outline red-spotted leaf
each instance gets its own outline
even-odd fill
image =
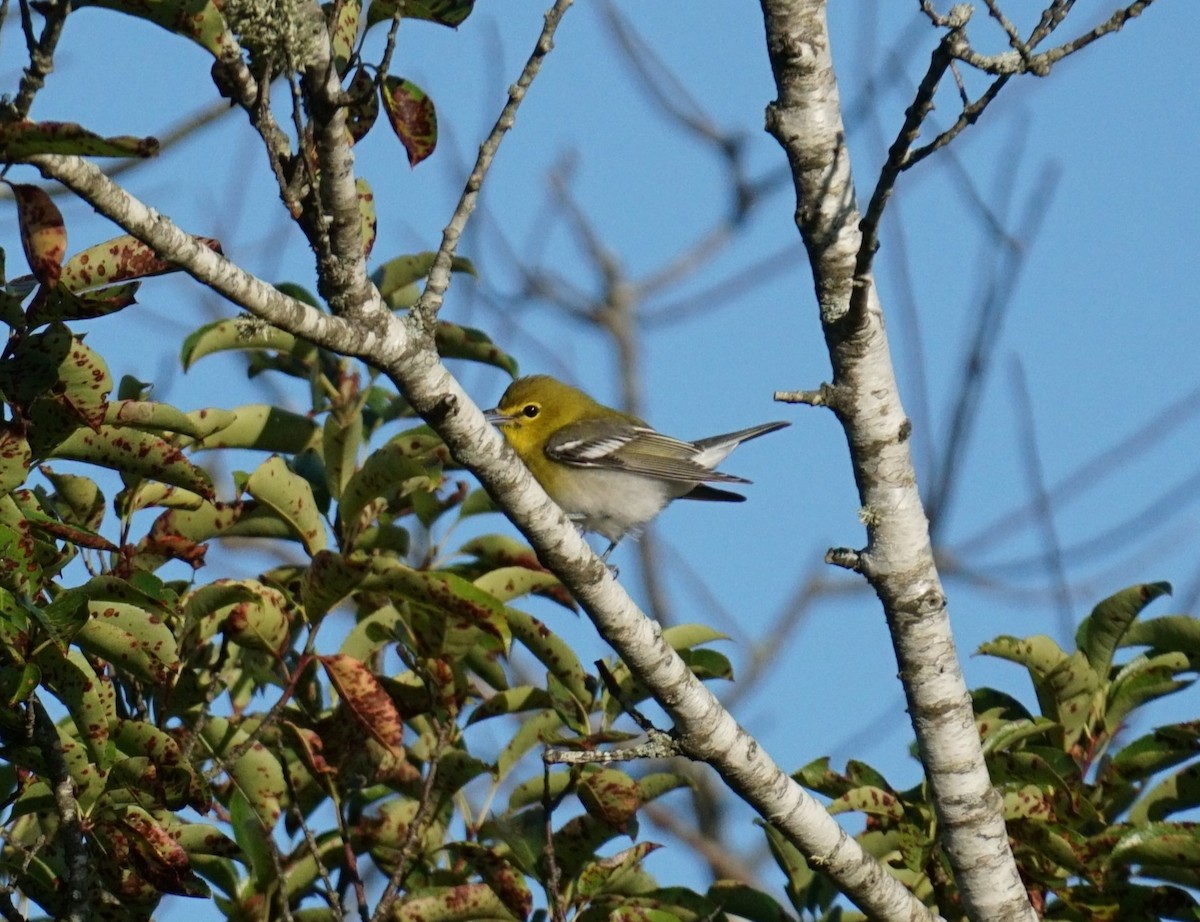
[[[641,797],[638,783],[624,773],[614,769],[602,768],[592,773],[586,774],[580,784],[578,794],[580,801],[588,813],[619,832],[626,831],[629,823],[633,820],[641,803]]]
[[[367,134],[377,119],[380,105],[372,77],[364,68],[359,67],[346,90],[349,101],[346,112],[347,127],[353,141],[357,143]]]
[[[651,842],[641,842],[628,849],[610,857],[601,858],[587,864],[580,872],[576,883],[578,896],[582,899],[590,899],[610,888],[613,883],[625,875],[640,868],[645,857],[662,846]]]
[[[130,235],[121,235],[75,254],[63,264],[61,280],[64,286],[75,293],[121,282],[177,271],[176,265],[157,256],[151,248]],[[216,238],[194,237],[195,241],[218,253],[222,252],[221,244]]]
[[[66,253],[67,235],[62,215],[47,193],[36,185],[10,184],[17,206],[20,235],[28,263],[33,274],[42,285],[53,286],[58,280],[62,271],[62,263]]]
[[[254,833],[271,832],[281,813],[281,800],[286,797],[288,789],[282,767],[278,759],[263,743],[255,741],[230,766],[225,759],[230,779],[256,815],[261,824]],[[199,738],[213,755],[222,756],[234,749],[241,749],[251,741],[247,732],[228,719],[212,715],[201,727]]]
[[[30,469],[32,453],[22,425],[16,422],[0,423],[0,495],[4,495],[24,483]]]
[[[141,283],[133,282],[108,286],[101,289],[76,293],[71,291],[61,282],[52,288],[41,288],[38,295],[31,304],[26,316],[26,324],[31,329],[56,321],[93,319],[114,313],[136,303],[136,295]]]
[[[127,475],[139,476],[182,487],[210,500],[214,498],[212,483],[206,472],[192,464],[178,448],[152,434],[124,428],[102,425],[95,430],[79,429],[49,452],[49,457],[82,461],[113,469]]]
[[[12,162],[37,154],[49,153],[85,156],[134,157],[145,158],[157,155],[159,144],[156,138],[126,136],[102,137],[74,123],[54,122],[34,122],[25,120],[13,123],[0,123],[0,160]]]
[[[190,860],[185,852],[170,834],[150,813],[137,806],[123,806],[115,818],[99,817],[93,828],[93,835],[106,846],[105,851],[111,856],[121,856],[121,860],[113,865],[134,871],[138,877],[160,892],[195,897],[208,897],[208,887],[192,870]]]
[[[306,480],[290,470],[284,460],[276,455],[261,464],[247,480],[245,488],[248,493],[275,513],[301,541],[310,555],[326,548],[328,538],[323,519],[315,503],[311,486]]]
[[[229,30],[217,4],[211,0],[75,0],[74,7],[98,6],[144,19],[192,40],[218,57],[224,54],[237,54],[242,52]]]
[[[517,919],[527,919],[533,907],[533,897],[524,875],[516,865],[496,848],[489,848],[470,842],[458,842],[450,846],[451,853],[464,862],[484,881]]]
[[[365,664],[349,656],[336,654],[321,657],[320,660],[334,686],[355,719],[368,734],[394,754],[399,754],[403,731],[401,719],[394,703],[375,676]]]
[[[353,55],[358,36],[361,10],[362,5],[361,0],[344,0],[339,4],[334,4],[337,14],[336,21],[332,23],[331,34],[331,44],[335,68],[339,75],[344,74]]]
[[[407,151],[410,165],[414,167],[433,153],[437,140],[437,126],[436,113],[432,100],[415,84],[403,78],[388,76],[380,89],[385,112],[394,131]]]
[[[364,256],[369,256],[375,243],[377,228],[377,219],[375,202],[373,193],[367,181],[361,177],[356,180],[356,189],[359,208],[362,239]]]

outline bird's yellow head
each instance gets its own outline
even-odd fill
[[[564,426],[589,418],[603,417],[613,412],[595,401],[583,392],[546,375],[532,375],[515,380],[506,390],[495,409],[487,411],[488,419],[498,426],[507,441],[524,461],[540,455],[549,437]]]

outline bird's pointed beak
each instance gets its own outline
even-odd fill
[[[500,425],[506,422],[511,421],[512,417],[504,413],[498,408],[489,409],[484,411],[485,418],[494,425]]]

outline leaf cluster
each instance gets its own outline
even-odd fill
[[[990,775],[1000,797],[1018,867],[1035,906],[1044,918],[1070,920],[1133,920],[1194,919],[1200,908],[1200,837],[1195,823],[1179,815],[1200,806],[1200,720],[1165,725],[1129,740],[1124,732],[1141,707],[1191,686],[1200,661],[1200,619],[1176,614],[1144,621],[1135,620],[1151,601],[1171,591],[1166,582],[1132,586],[1100,602],[1078,628],[1074,650],[1064,650],[1048,636],[1000,637],[982,646],[980,652],[1024,666],[1032,682],[1039,710],[1032,712],[1010,694],[986,687],[973,693],[973,705]],[[793,777],[829,799],[832,812],[858,812],[866,818],[859,840],[914,892],[948,918],[961,917],[961,907],[938,835],[938,820],[925,785],[899,791],[871,766],[853,761],[839,774],[822,758],[804,767]],[[820,914],[832,911],[833,892],[781,837],[767,830],[773,854],[788,876],[789,892],[797,906]],[[1145,649],[1117,663],[1118,652],[1131,646]]]
[[[618,662],[608,663],[611,690],[590,673],[552,627],[515,604],[539,595],[570,611],[575,604],[527,546],[504,535],[482,534],[447,547],[459,522],[496,511],[486,494],[468,487],[437,435],[416,420],[403,397],[370,369],[249,318],[208,323],[185,339],[180,357],[185,368],[221,352],[242,357],[248,377],[273,376],[308,396],[305,414],[266,404],[184,410],[149,398],[149,385],[128,378],[116,383],[103,358],[71,326],[128,306],[144,278],[171,269],[131,238],[117,238],[68,257],[64,221],[44,191],[18,186],[18,220],[32,275],[0,284],[8,336],[0,364],[0,696],[1,872],[8,888],[56,917],[67,911],[69,885],[81,884],[93,919],[148,920],[164,894],[211,898],[229,919],[341,919],[345,904],[392,919],[449,915],[525,920],[540,902],[561,917],[721,918],[725,909],[776,919],[782,913],[769,897],[726,883],[705,894],[659,886],[642,866],[656,845],[644,841],[612,854],[612,840],[637,834],[639,809],[688,783],[676,772],[628,773],[606,764],[544,771],[527,757],[549,744],[587,750],[628,738],[616,722],[647,694]],[[436,337],[443,355],[516,372],[515,362],[480,332],[442,322]],[[394,309],[412,304],[432,256],[418,253],[384,263],[373,279]],[[707,645],[721,637],[705,627],[680,625],[666,634],[703,678],[729,678],[730,663]],[[277,563],[246,579],[220,575],[233,558],[258,548]],[[231,452],[254,463],[217,484],[206,463]],[[104,299],[110,310],[80,311],[82,294]],[[51,745],[35,732],[39,714],[51,715]],[[58,794],[65,788],[79,822],[69,823]],[[82,879],[71,879],[73,853],[86,857]],[[316,297],[290,284],[285,291],[323,309]]]

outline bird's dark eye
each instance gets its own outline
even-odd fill
[[[531,419],[537,416],[540,411],[540,406],[536,404],[526,404],[521,411],[524,416]]]

